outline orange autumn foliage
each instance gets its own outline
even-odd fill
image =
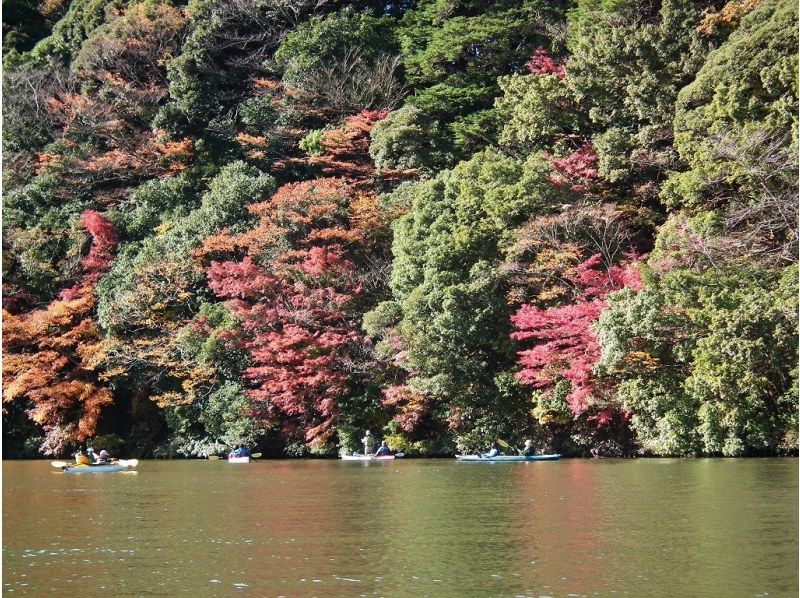
[[[45,430],[46,438],[40,449],[45,454],[56,455],[94,435],[102,408],[112,402],[112,393],[99,382],[98,368],[106,347],[93,318],[95,303],[94,285],[111,264],[118,237],[116,230],[101,214],[87,210],[83,216],[83,226],[92,236],[92,245],[82,264],[83,276],[77,284],[63,291],[60,297],[44,308],[17,315],[3,311],[3,403],[25,400],[28,416]]]

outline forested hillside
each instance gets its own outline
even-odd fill
[[[205,456],[243,442],[270,455],[323,455],[356,449],[365,428],[410,455],[444,455],[532,437],[539,449],[584,456],[797,454],[798,446],[798,42],[797,0],[425,0],[393,2],[317,0],[12,0],[3,6],[3,456],[62,455],[86,441],[122,454],[164,457]]]

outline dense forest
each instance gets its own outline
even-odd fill
[[[61,456],[86,441],[119,454],[162,457],[205,456],[242,442],[274,456],[332,455],[357,448],[365,428],[409,455],[436,456],[531,438],[540,450],[585,456],[797,454],[798,447],[798,8],[796,0],[187,0],[8,0],[3,7],[3,457]]]

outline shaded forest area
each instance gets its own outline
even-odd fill
[[[532,437],[540,450],[583,456],[798,454],[798,136],[797,3],[793,0],[424,0],[395,2],[302,0],[8,0],[3,6],[3,457],[62,455],[87,441],[118,454],[161,457],[206,456],[242,442],[273,456],[329,455],[358,448],[365,427],[408,455],[439,456]]]

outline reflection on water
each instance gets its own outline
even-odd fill
[[[236,466],[220,461],[142,462],[137,475],[111,474],[87,476],[65,476],[42,462],[3,462],[3,592],[36,595],[54,591],[64,596],[225,595],[242,592],[255,596],[421,595],[438,596],[775,596],[798,595],[798,468],[796,460],[661,460],[464,464],[443,460],[370,463],[327,461],[262,461]]]

